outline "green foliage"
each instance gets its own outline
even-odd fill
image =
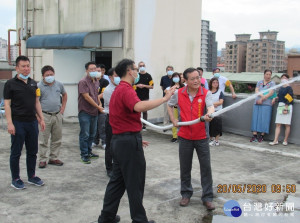
[[[255,91],[255,87],[256,85],[255,84],[251,84],[243,83],[232,82],[233,88],[234,86],[235,93],[252,93]],[[230,93],[230,88],[226,86],[225,91],[226,92]]]

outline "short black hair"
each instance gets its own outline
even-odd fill
[[[49,70],[53,72],[54,74],[55,72],[53,67],[49,65],[45,65],[41,70],[42,76],[46,73],[45,72],[49,71]]]
[[[18,66],[19,62],[22,61],[29,61],[30,62],[29,58],[26,56],[21,55],[17,57],[16,62],[16,66]]]
[[[108,76],[112,76],[114,74],[115,70],[115,68],[113,67],[109,69],[107,73]]]
[[[199,67],[195,68],[198,70],[201,70],[203,73],[203,68]]]
[[[128,68],[133,69],[133,64],[135,64],[135,62],[133,60],[129,59],[124,59],[120,61],[115,68],[115,71],[120,78],[124,77],[126,75]]]
[[[285,78],[289,79],[289,75],[284,73],[284,74],[281,75],[281,79],[283,77],[287,77]]]
[[[217,70],[221,71],[220,68],[217,67],[213,69],[213,73]]]
[[[92,64],[96,65],[96,63],[92,61],[85,64],[85,69],[88,70],[89,66]]]
[[[219,82],[218,78],[214,77],[210,79],[209,84],[209,90],[212,90],[212,85],[213,81],[217,80],[218,82],[219,84]],[[219,85],[217,89],[218,90],[219,89]]]
[[[97,67],[98,69],[99,67],[103,69],[103,68],[106,69],[106,66],[103,64],[98,64]]]
[[[273,70],[268,69],[267,68],[264,72],[265,75],[268,71],[269,72],[272,74],[272,71]]]
[[[174,70],[174,67],[170,65],[169,64],[166,68],[166,72],[168,69],[168,68],[172,68],[170,69]]]
[[[196,71],[199,73],[197,69],[190,67],[191,68],[187,68],[183,73],[183,75],[184,79],[188,80],[188,74],[193,72]]]

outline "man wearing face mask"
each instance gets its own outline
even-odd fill
[[[105,223],[109,222],[114,223],[120,221],[120,217],[116,215],[117,213],[120,201],[126,189],[128,197],[132,222],[151,223],[155,221],[148,221],[143,204],[143,200],[146,171],[146,163],[144,155],[143,146],[147,146],[149,142],[143,141],[141,133],[142,125],[140,118],[141,112],[155,108],[168,101],[176,88],[169,89],[163,98],[145,101],[141,101],[131,85],[138,83],[139,77],[138,69],[133,60],[124,59],[116,65],[115,71],[121,79],[120,85],[116,87],[110,99],[109,106],[109,121],[112,128],[112,133],[111,148],[113,155],[113,173],[107,186],[103,203],[103,208],[98,219],[98,223]]]
[[[105,123],[105,119],[106,119],[105,113],[98,112],[98,118],[96,135],[92,144],[92,146],[96,146],[99,145],[101,138],[101,147],[105,150],[106,144]],[[97,76],[96,77],[99,82],[98,98],[98,102],[103,108],[104,103],[103,98],[103,93],[106,87],[108,86],[109,82],[109,81],[104,78],[105,67],[104,69],[100,66],[102,66],[106,67],[102,64],[98,65],[96,65]]]
[[[98,111],[103,112],[103,106],[99,105],[98,98],[98,94],[99,82],[96,78],[98,73],[96,70],[96,64],[93,62],[89,62],[85,64],[86,76],[79,81],[78,86],[78,112],[79,112],[78,116],[80,127],[79,141],[80,145],[81,157],[81,161],[85,164],[91,164],[90,158],[91,159],[99,158],[99,155],[92,153],[92,143],[94,139],[96,133],[97,127]]]
[[[110,68],[107,74],[110,79],[110,83],[109,84],[105,89],[103,93],[104,105],[104,109],[106,114],[105,127],[106,138],[105,157],[105,163],[107,174],[110,178],[112,175],[112,160],[111,147],[112,129],[110,124],[109,123],[109,105],[111,96],[117,86],[118,86],[120,82],[120,78],[115,72],[115,68]]]
[[[161,78],[160,86],[161,86],[163,93],[163,97],[165,94],[165,89],[171,86],[172,80],[172,76],[174,72],[174,70],[173,66],[170,66],[170,65],[166,67],[166,75]],[[169,115],[168,114],[167,105],[165,102],[164,107],[164,117],[163,124],[165,125],[169,123],[170,121]]]
[[[139,62],[138,66],[140,77],[140,78],[137,84],[136,85],[136,91],[137,95],[141,101],[144,101],[149,100],[149,89],[153,89],[154,85],[152,78],[152,76],[148,73],[146,71],[146,67],[144,62],[142,61],[140,62]],[[144,113],[143,111],[143,119],[146,120],[147,120],[148,115],[146,110]],[[146,126],[147,125],[143,124],[143,130],[146,130]]]
[[[39,99],[40,94],[40,90],[37,86],[37,84],[34,80],[30,78],[30,71],[31,71],[29,58],[25,56],[19,56],[16,60],[16,67],[17,75],[5,83],[4,90],[4,104],[7,123],[7,128],[8,132],[11,136],[11,142],[10,165],[12,180],[11,186],[16,189],[25,189],[24,184],[20,177],[20,171],[19,162],[23,146],[25,141],[26,153],[26,159],[28,183],[38,186],[44,185],[44,182],[39,177],[35,176],[35,171],[38,148],[38,137],[39,131],[37,117],[38,115],[41,128],[43,132],[45,128],[45,124]]]
[[[40,134],[39,162],[39,168],[45,168],[47,165],[47,160],[49,165],[50,164],[58,166],[62,166],[63,162],[57,158],[59,157],[62,135],[62,124],[63,114],[66,106],[67,100],[67,94],[64,87],[62,83],[56,80],[55,79],[55,72],[53,66],[45,65],[41,70],[43,80],[38,83],[38,86],[41,92],[39,99],[40,101],[45,122],[45,131]],[[49,161],[47,154],[49,149],[48,146],[48,141],[51,134],[50,144]]]
[[[218,78],[219,84],[219,88],[223,93],[225,92],[225,88],[226,86],[229,87],[230,90],[232,94],[232,98],[235,99],[236,97],[236,95],[234,89],[230,80],[229,80],[225,77],[220,75],[220,69],[218,68],[214,68],[213,71],[213,77],[214,77]]]
[[[203,68],[199,67],[195,68],[197,69],[200,75],[201,79],[201,84],[205,89],[209,90],[208,82],[207,81],[203,76]]]

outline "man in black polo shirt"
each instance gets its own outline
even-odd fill
[[[136,91],[137,95],[141,101],[144,101],[149,100],[149,89],[153,89],[154,85],[153,83],[152,76],[148,73],[146,71],[145,64],[142,60],[138,65],[140,77],[139,81],[136,85]],[[147,120],[148,114],[147,116],[147,111],[144,111],[143,114],[143,119],[146,120]],[[145,124],[143,124],[143,130],[147,129],[146,128]]]
[[[174,72],[174,70],[173,66],[170,66],[170,65],[166,67],[166,75],[162,76],[160,84],[161,87],[163,92],[163,96],[165,96],[165,89],[171,86],[172,80],[172,76]],[[164,104],[164,117],[163,124],[165,125],[169,123],[170,121],[170,119],[168,113],[167,106],[168,105]]]
[[[38,186],[44,185],[44,182],[39,177],[35,176],[35,171],[38,148],[38,133],[39,133],[37,117],[38,116],[42,132],[45,128],[45,125],[41,107],[39,100],[40,90],[37,86],[37,84],[34,80],[30,78],[30,62],[27,56],[19,56],[16,60],[16,67],[17,75],[13,78],[7,81],[4,87],[4,99],[7,122],[8,133],[11,134],[11,145],[10,166],[12,177],[12,182],[11,186],[17,189],[25,189],[24,183],[20,178],[19,160],[24,142],[26,147],[26,161],[27,167],[28,183]]]

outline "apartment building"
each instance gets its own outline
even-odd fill
[[[204,71],[212,71],[212,69],[216,67],[217,63],[217,50],[216,33],[210,30],[209,29],[209,21],[205,20],[201,20],[201,50],[200,63],[200,67],[202,67]]]
[[[251,34],[236,34],[236,40],[232,41],[226,42],[226,51],[225,68],[226,72],[232,72],[236,73],[245,72],[262,72],[266,69],[270,69],[274,72],[282,71],[286,69],[285,56],[285,41],[277,41],[277,36],[278,32],[274,31],[266,31],[264,32],[259,32],[261,38],[250,40]]]
[[[250,40],[251,34],[236,34],[236,40],[234,41],[226,42],[226,46],[225,69],[226,72],[240,73],[245,71],[246,69],[246,62],[247,42]]]
[[[0,60],[7,60],[7,40],[4,39],[0,37]]]
[[[273,72],[277,72],[282,71],[286,69],[285,58],[285,41],[277,41],[277,33],[279,32],[273,31],[268,31],[264,32],[259,32],[260,36],[260,39],[249,40],[247,43],[247,55],[246,68],[246,72],[261,72],[265,70],[265,69],[269,69],[273,71]]]

